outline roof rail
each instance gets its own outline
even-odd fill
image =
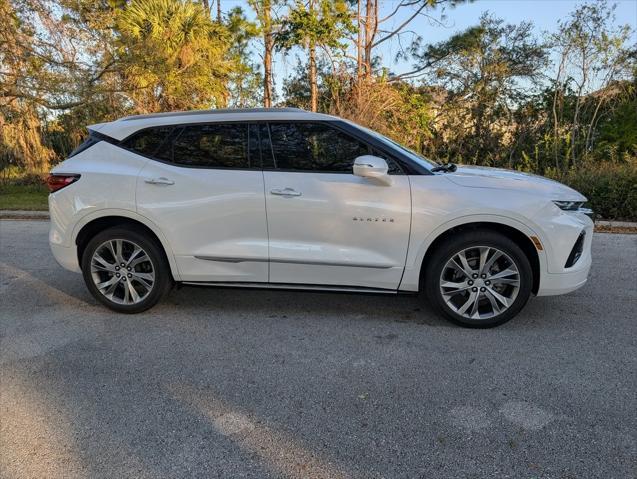
[[[284,112],[306,112],[302,108],[284,107],[280,108],[228,108],[218,109],[200,110],[186,111],[168,112],[147,114],[126,116],[117,121],[126,121],[151,118],[173,117],[180,116],[191,116],[215,114],[227,114],[256,113],[265,112],[263,113]]]

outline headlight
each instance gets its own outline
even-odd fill
[[[579,201],[570,201],[554,200],[553,203],[559,208],[564,211],[577,212],[585,214],[594,220],[594,214],[592,209],[588,208],[587,202]]]
[[[576,211],[583,207],[584,203],[585,202],[579,201],[553,201],[553,203],[561,209],[567,211]]]

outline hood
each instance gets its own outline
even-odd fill
[[[575,190],[561,183],[538,175],[498,168],[459,165],[454,173],[443,173],[449,180],[460,186],[466,187],[514,190],[538,194],[553,200],[587,201],[585,197]]]

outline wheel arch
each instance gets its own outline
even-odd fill
[[[543,251],[541,255],[530,237],[533,232],[529,230],[525,227],[521,228],[501,222],[490,220],[475,220],[449,225],[447,228],[437,232],[429,241],[421,261],[418,273],[418,281],[419,289],[423,286],[424,274],[431,259],[440,245],[442,245],[447,238],[462,231],[472,230],[476,230],[480,229],[494,231],[499,233],[515,242],[522,250],[529,260],[533,275],[533,282],[532,291],[534,295],[538,293],[542,271],[541,266],[544,256]],[[527,233],[522,230],[527,229]]]
[[[91,215],[82,219],[82,221],[77,225],[73,236],[73,240],[77,252],[78,264],[81,264],[81,260],[84,250],[90,239],[100,232],[108,228],[119,226],[132,226],[144,232],[158,244],[163,252],[168,263],[174,280],[179,281],[180,277],[173,253],[170,247],[162,234],[160,229],[146,218],[128,211],[114,211],[104,211],[97,215]]]

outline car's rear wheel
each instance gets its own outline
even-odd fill
[[[465,231],[452,238],[436,249],[425,273],[425,290],[432,305],[447,318],[458,324],[470,327],[491,327],[499,325],[513,318],[524,306],[530,295],[533,282],[533,273],[528,259],[520,247],[507,237],[496,232],[486,230]]]
[[[126,313],[137,313],[148,309],[156,304],[172,286],[172,279],[170,271],[161,248],[156,242],[141,231],[114,227],[100,232],[88,242],[82,256],[82,271],[87,287],[96,299],[113,310]]]

